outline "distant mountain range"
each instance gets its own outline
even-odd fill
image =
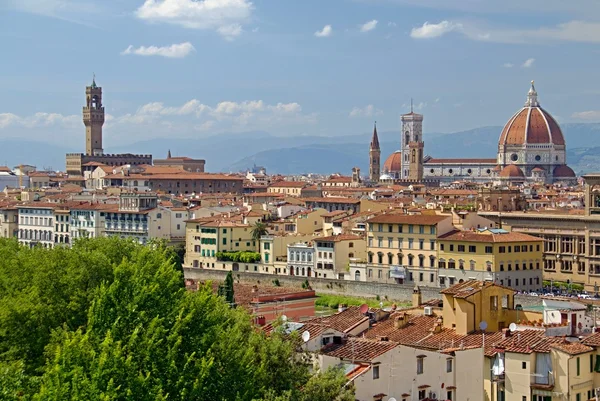
[[[139,142],[123,147],[105,149],[105,153],[118,153],[125,152],[153,154],[154,158],[164,158],[169,148],[173,155],[205,159],[207,171],[237,172],[247,170],[255,164],[266,167],[268,173],[292,174],[299,173],[335,173],[350,174],[352,167],[359,166],[365,174],[368,170],[368,148],[372,133],[330,137],[312,136],[278,137],[262,131],[239,133],[226,133],[199,139],[157,139]],[[425,153],[434,157],[442,158],[492,158],[496,156],[498,139],[502,127],[490,126],[460,132],[444,134],[436,133],[425,133]],[[67,144],[35,142],[15,139],[0,140],[0,163],[13,167],[19,163],[36,165],[39,169],[50,166],[55,170],[64,169],[65,153],[81,151],[78,147]],[[562,128],[568,145],[567,162],[578,174],[600,170],[600,123],[587,124],[563,124]],[[383,163],[389,155],[400,147],[400,131],[379,132]]]

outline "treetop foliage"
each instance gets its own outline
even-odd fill
[[[337,370],[311,376],[307,365],[298,360],[296,338],[283,337],[276,333],[268,337],[253,328],[249,314],[241,309],[232,309],[224,298],[214,295],[209,284],[192,293],[185,290],[177,251],[159,242],[146,246],[115,238],[99,238],[76,241],[72,248],[26,248],[11,240],[0,240],[0,391],[0,400],[198,400],[324,401],[353,399],[349,391],[344,389],[345,377]]]

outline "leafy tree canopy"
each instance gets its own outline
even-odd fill
[[[0,338],[0,399],[5,400],[258,400],[270,401],[353,400],[341,372],[336,370],[311,375],[306,364],[300,362],[296,353],[298,338],[285,338],[276,333],[268,337],[253,328],[250,317],[243,309],[231,309],[226,300],[213,294],[209,284],[192,293],[185,290],[179,264],[180,254],[159,242],[146,246],[114,238],[99,238],[78,240],[72,248],[34,249],[19,246],[16,241],[0,240]]]

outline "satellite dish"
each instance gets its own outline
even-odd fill
[[[379,304],[380,305],[380,309],[381,307],[382,309],[384,304],[381,300]]]
[[[509,326],[509,330],[512,332],[516,331],[517,329],[517,325],[515,323],[511,323]]]
[[[305,343],[309,341],[310,337],[310,335],[309,331],[304,331],[301,336],[303,341],[305,342]]]
[[[481,321],[479,325],[479,329],[482,331],[485,331],[487,329],[488,325],[486,321]]]
[[[387,400],[390,401],[398,401],[393,397],[391,397]]]
[[[363,304],[359,307],[359,311],[363,314],[367,313],[369,309],[368,305],[367,304]]]
[[[284,323],[287,322],[288,318],[286,315],[281,315],[281,319],[283,323],[284,321]]]

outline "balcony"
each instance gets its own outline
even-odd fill
[[[554,387],[554,378],[553,373],[554,372],[550,371],[546,373],[536,373],[532,375],[531,384],[531,389],[546,390],[552,390]]]

